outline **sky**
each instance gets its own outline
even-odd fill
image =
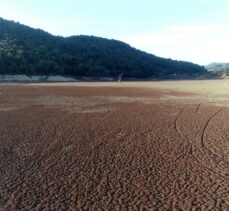
[[[188,61],[204,65],[213,62],[229,62],[229,0],[109,0],[9,0],[0,0],[0,17],[22,23],[29,26],[42,29],[56,35],[66,36],[75,35],[91,35],[120,40],[126,42],[134,47],[152,54],[162,57]]]

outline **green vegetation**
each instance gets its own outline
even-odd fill
[[[226,75],[229,75],[229,63],[214,63],[207,65],[206,68],[207,69],[213,74],[219,77],[222,77]]]
[[[54,36],[48,33],[38,29],[34,29],[24,25],[10,21],[5,20],[0,18],[0,74],[15,74],[38,75],[70,75],[76,77],[116,77],[122,73],[124,78],[166,78],[196,78],[209,75],[204,67],[189,62],[177,61],[161,58],[138,50],[120,41],[112,40],[91,36],[79,36],[65,37]]]

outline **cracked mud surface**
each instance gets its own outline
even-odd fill
[[[186,102],[170,99],[164,100],[166,95],[163,91],[143,88],[81,87],[49,87],[17,86],[0,86],[0,210],[229,210],[229,107],[223,106],[214,106],[206,102]],[[170,92],[171,96],[182,97],[183,93]]]

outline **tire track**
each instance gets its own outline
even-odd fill
[[[201,105],[202,104],[198,104],[196,110],[196,115],[198,113]]]
[[[179,126],[179,122],[180,118],[184,112],[186,107],[185,105],[181,110],[177,116],[174,121],[174,128],[177,133],[179,136],[181,138],[187,141],[190,145],[191,146],[190,153],[193,157],[200,165],[209,170],[215,173],[223,178],[227,180],[228,179],[227,176],[226,177],[228,171],[226,169],[226,172],[222,174],[222,172],[217,171],[207,165],[206,164],[198,155],[199,154],[203,154],[202,150],[208,153],[205,154],[209,154],[210,153],[214,155],[215,158],[217,156],[216,160],[218,157],[219,159],[218,155],[215,154],[207,148],[206,147],[204,144],[204,135],[209,124],[212,119],[219,113],[224,109],[221,109],[217,111],[217,112],[210,116],[205,125],[202,133],[201,138],[199,141],[200,145],[200,148],[198,148],[198,142],[196,143],[197,145],[195,148],[189,138],[185,135],[184,135]],[[211,159],[211,157],[207,157],[214,163],[216,163],[214,159]],[[217,165],[219,165],[218,161],[215,167],[218,168]],[[225,162],[224,160],[220,162]],[[197,154],[195,153],[196,151],[197,153]],[[226,167],[222,168],[225,169],[225,168]],[[200,103],[198,106],[199,107]],[[196,110],[197,112],[197,109]]]
[[[203,129],[203,131],[201,135],[201,144],[203,148],[204,148],[210,153],[214,154],[215,158],[216,157],[223,162],[226,162],[224,163],[229,164],[229,162],[225,160],[219,156],[214,152],[207,147],[206,148],[205,141],[206,131],[210,123],[214,118],[215,117],[221,112],[225,109],[221,109],[219,110],[210,116],[210,117],[207,121]]]
[[[179,127],[178,126],[178,121],[180,117],[184,111],[186,106],[184,107],[183,107],[177,116],[174,121],[174,126],[175,130],[182,139],[186,138],[188,137],[183,136],[183,134],[181,132]]]

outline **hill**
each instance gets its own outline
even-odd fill
[[[212,63],[208,65],[207,64],[205,68],[209,71],[211,75],[213,75],[223,78],[228,78],[229,74],[229,63]]]
[[[91,36],[76,36],[66,37],[54,36],[42,30],[33,28],[11,21],[0,18],[0,74],[14,74],[37,75],[68,75],[76,77],[117,77],[121,72],[125,78],[185,78],[198,77],[202,75],[207,74],[207,70],[202,66],[193,63],[162,58],[136,49],[127,44],[120,41]]]
[[[210,71],[222,71],[226,73],[229,73],[229,63],[212,63],[208,65],[207,64],[206,69],[208,69]]]

